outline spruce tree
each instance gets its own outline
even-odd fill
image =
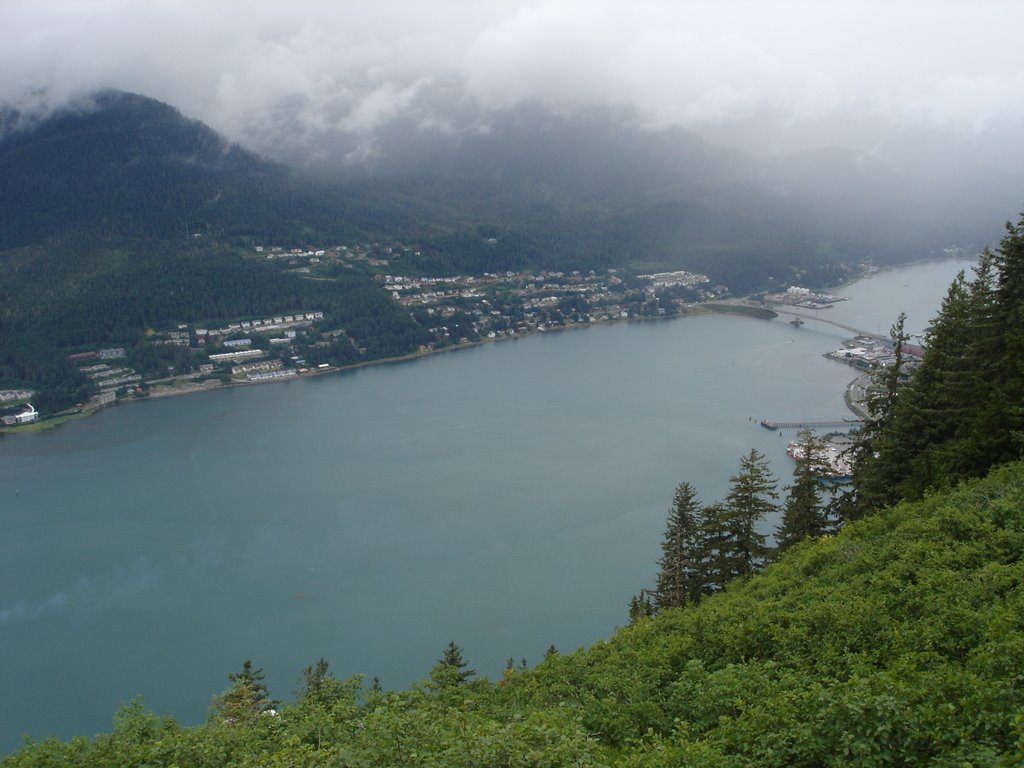
[[[658,610],[699,602],[703,589],[700,564],[702,535],[700,516],[700,507],[695,490],[689,482],[683,482],[678,485],[674,493],[672,506],[668,512],[665,531],[662,543],[662,558],[658,561],[659,569],[654,596],[655,605]]]
[[[303,669],[303,684],[299,691],[299,698],[309,698],[316,699],[320,698],[325,683],[331,676],[328,670],[328,663],[322,656],[315,665],[309,665]]]
[[[807,537],[817,537],[829,532],[831,527],[827,513],[823,506],[821,488],[821,477],[825,470],[822,458],[825,443],[809,429],[802,429],[798,434],[798,445],[793,484],[788,486],[782,521],[775,534],[777,550],[782,552]]]
[[[877,394],[869,403],[871,414],[856,443],[854,477],[857,502],[844,508],[844,518],[854,517],[906,498],[920,498],[925,492],[985,474],[992,467],[1024,455],[1024,215],[1018,225],[1007,224],[1007,234],[996,251],[984,250],[970,282],[962,274],[952,283],[928,336],[923,361],[905,385],[899,383],[895,367],[882,372]],[[901,321],[892,331],[898,353],[904,338]]]
[[[431,671],[432,686],[436,689],[444,689],[464,684],[472,677],[476,675],[476,670],[468,668],[468,663],[463,657],[461,648],[452,640],[444,650],[442,656]]]
[[[251,661],[247,659],[243,664],[242,670],[237,673],[228,673],[228,679],[233,685],[213,699],[213,713],[225,722],[236,724],[252,723],[257,716],[267,712],[272,712],[279,703],[271,699],[264,678],[264,674],[262,668],[254,668]]]
[[[996,262],[998,277],[995,291],[1000,353],[997,375],[998,388],[991,406],[1001,418],[1002,428],[991,438],[991,464],[1008,461],[1021,456],[1024,445],[1024,213],[1017,224],[1006,223],[1007,234],[1001,241]]]
[[[892,429],[893,437],[908,460],[900,469],[904,475],[891,474],[890,481],[897,498],[920,498],[928,488],[938,488],[964,476],[962,434],[971,420],[979,392],[981,365],[971,354],[971,339],[974,333],[972,310],[975,305],[971,288],[962,271],[950,286],[929,334],[924,359],[901,393],[894,407]]]
[[[644,618],[651,618],[654,614],[654,606],[650,598],[650,594],[646,589],[642,589],[638,595],[633,595],[631,598],[628,611],[629,623],[633,624]]]
[[[966,402],[970,404],[967,421],[959,429],[959,457],[964,477],[978,477],[984,475],[991,466],[1001,461],[1000,457],[1007,451],[1012,455],[1012,440],[1006,430],[1005,405],[1000,383],[1002,362],[1006,354],[1002,333],[1001,313],[997,295],[997,285],[999,277],[998,262],[1001,258],[987,248],[979,256],[978,264],[973,268],[974,278],[970,284],[969,332],[966,351],[973,376],[971,393],[965,395]]]
[[[907,475],[908,445],[895,430],[895,415],[903,372],[903,348],[907,340],[904,328],[906,313],[901,313],[890,331],[893,348],[893,363],[878,369],[873,377],[870,393],[866,403],[869,416],[856,435],[852,451],[855,494],[843,508],[843,519],[856,519],[873,510],[899,501],[897,485]]]
[[[771,553],[766,536],[758,532],[757,526],[766,517],[776,512],[777,480],[772,476],[766,457],[754,448],[749,454],[741,459],[739,472],[730,478],[731,486],[721,508],[720,531],[724,534],[721,548],[717,556],[717,570],[728,579],[748,576],[761,569],[766,563]]]
[[[729,537],[725,527],[726,512],[722,502],[716,502],[704,507],[700,513],[700,526],[701,536],[698,554],[698,578],[701,594],[710,594],[722,590],[733,575],[722,555],[729,549],[728,543]]]

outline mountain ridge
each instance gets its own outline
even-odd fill
[[[369,237],[421,241],[428,253],[452,248],[452,235],[478,237],[488,230],[504,231],[525,244],[509,263],[547,267],[627,266],[631,262],[717,273],[719,257],[729,263],[717,279],[744,290],[768,276],[760,272],[748,281],[732,262],[752,255],[778,263],[777,282],[793,277],[795,269],[813,281],[818,268],[836,262],[915,259],[948,244],[942,234],[931,236],[907,209],[908,184],[876,160],[836,148],[782,161],[725,149],[682,129],[644,132],[613,111],[560,117],[535,106],[500,114],[487,130],[448,135],[396,119],[374,135],[376,152],[363,164],[334,165],[327,150],[316,174],[262,158],[167,105],[140,95],[107,91],[91,98],[92,109],[70,108],[6,133],[0,144],[0,250],[23,245],[70,230],[90,230],[100,235],[178,238],[209,232],[250,243],[260,239],[299,244],[320,237]],[[459,269],[483,271],[495,250],[476,249],[455,259]],[[773,233],[781,233],[786,246],[776,246]],[[675,210],[672,222],[657,211]]]
[[[0,250],[31,244],[72,232],[90,233],[98,237],[154,237],[177,240],[212,229],[233,237],[296,237],[306,228],[296,221],[306,208],[314,219],[323,207],[314,188],[299,181],[293,172],[226,140],[203,123],[185,117],[176,108],[136,94],[107,91],[94,95],[91,100],[6,132],[0,146]],[[18,124],[18,118],[9,116],[6,122]]]

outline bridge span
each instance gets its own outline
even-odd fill
[[[777,307],[770,308],[779,315],[786,315],[802,319],[828,324],[859,336],[863,336],[876,339],[885,339],[889,336],[884,336],[857,328],[831,320],[822,318],[818,316],[787,309],[781,309]]]

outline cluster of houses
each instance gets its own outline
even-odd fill
[[[255,253],[269,260],[287,260],[288,265],[296,267],[295,272],[308,273],[325,265],[342,263],[351,269],[356,261],[372,267],[388,267],[391,260],[407,256],[421,256],[421,251],[403,245],[383,246],[379,243],[364,243],[351,245],[337,245],[326,248],[286,248],[279,246],[254,246]]]
[[[31,398],[33,393],[28,390],[0,390],[0,403],[22,400],[27,400]]]
[[[323,320],[324,315],[322,311],[312,311],[314,312],[297,313],[233,323],[218,329],[197,328],[194,332],[198,345],[205,345],[208,340],[212,342],[220,338],[236,334],[249,332],[266,333],[306,327]],[[229,340],[222,343],[231,346],[241,346],[244,342],[240,340]]]
[[[71,361],[79,364],[79,370],[92,380],[98,391],[92,400],[93,405],[101,407],[111,404],[116,400],[118,390],[124,387],[138,387],[142,382],[142,376],[132,368],[119,362],[127,358],[127,351],[122,346],[68,355]]]
[[[707,275],[689,272],[680,270],[680,271],[639,275],[638,278],[649,280],[655,289],[679,286],[692,287],[710,283],[710,279]]]
[[[396,302],[411,309],[424,307],[428,315],[442,319],[435,327],[428,328],[440,343],[446,341],[449,328],[442,322],[459,311],[472,316],[472,332],[487,338],[548,330],[568,323],[590,323],[676,311],[678,307],[661,306],[660,291],[678,286],[694,289],[701,298],[709,298],[727,289],[723,286],[712,287],[706,275],[681,271],[639,276],[648,283],[641,289],[635,287],[628,295],[616,269],[606,273],[563,271],[484,273],[480,276],[459,275],[452,277],[429,278],[389,275],[377,275]],[[658,307],[641,313],[639,303],[649,303]],[[572,309],[566,312],[558,309],[565,298]]]
[[[106,363],[100,363],[89,366],[82,367],[78,369],[95,382],[100,391],[113,391],[120,387],[141,382],[142,376],[138,374],[130,367],[123,366],[113,367]]]
[[[107,361],[125,358],[127,353],[123,347],[110,348],[73,354],[68,356],[72,362],[78,363],[96,359]]]

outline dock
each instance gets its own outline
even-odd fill
[[[811,421],[779,422],[764,419],[760,421],[760,425],[765,428],[774,431],[782,429],[813,428],[838,427],[845,427],[858,426],[863,424],[863,420],[857,419],[835,420]]]

